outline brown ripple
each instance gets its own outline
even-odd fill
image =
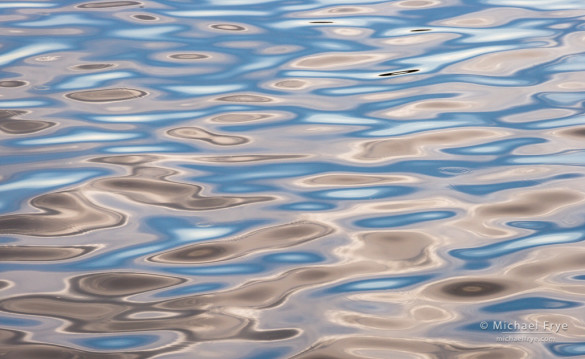
[[[26,81],[14,80],[9,80],[5,81],[0,81],[0,87],[11,88],[24,86],[28,84]]]
[[[476,301],[491,300],[517,293],[526,289],[526,284],[505,279],[497,278],[482,278],[462,277],[431,284],[423,290],[423,295],[436,298],[440,300],[459,301]]]
[[[83,71],[90,70],[99,70],[108,68],[116,66],[114,65],[116,64],[102,63],[98,63],[94,64],[85,64],[73,66],[72,69],[77,70],[85,70]]]
[[[522,193],[515,196],[512,200],[507,202],[481,205],[477,210],[477,214],[481,218],[503,217],[508,218],[521,216],[522,217],[528,217],[541,214],[546,214],[559,209],[567,205],[583,201],[585,198],[581,192],[572,191],[567,189],[551,189],[544,191],[532,191],[529,193]]]
[[[157,20],[159,19],[155,16],[140,14],[135,14],[137,15],[132,15],[133,18],[140,20],[147,21],[152,21]]]
[[[0,310],[14,313],[46,316],[60,318],[72,321],[80,321],[89,322],[101,320],[104,318],[111,318],[125,310],[125,306],[118,304],[101,301],[84,301],[74,300],[61,296],[59,297],[47,295],[30,295],[3,299],[0,303]]]
[[[4,290],[3,289],[8,287],[9,285],[10,287],[10,282],[4,280],[0,280],[0,290]]]
[[[229,114],[225,114],[211,118],[213,119],[210,120],[214,122],[231,123],[249,122],[261,120],[277,116],[275,114],[255,113],[231,113]]]
[[[0,120],[0,131],[10,134],[28,134],[38,132],[56,125],[54,122],[43,121],[29,120],[23,120],[9,119],[7,120]]]
[[[308,82],[303,80],[293,79],[291,80],[283,80],[278,82],[274,84],[274,86],[279,88],[294,89],[299,89],[307,86]]]
[[[148,155],[117,155],[113,156],[108,156],[93,158],[89,160],[91,162],[104,163],[120,165],[129,166],[135,166],[144,164],[158,160],[159,158],[158,156]]]
[[[249,142],[249,139],[241,136],[237,136],[221,135],[210,132],[201,128],[195,127],[180,127],[182,128],[177,128],[167,131],[170,136],[188,139],[195,139],[204,141],[215,145],[226,146],[240,145]]]
[[[112,102],[128,100],[142,97],[148,95],[148,93],[144,91],[134,89],[122,88],[116,88],[114,89],[93,90],[70,93],[65,95],[68,98],[79,101],[86,102]]]
[[[62,331],[69,333],[89,333],[98,334],[137,331],[171,331],[179,333],[184,338],[182,342],[148,351],[141,351],[141,358],[151,358],[171,351],[184,349],[184,342],[196,343],[200,342],[242,338],[259,341],[270,340],[282,340],[297,335],[300,331],[293,329],[256,330],[257,324],[255,319],[241,317],[234,314],[222,313],[220,308],[213,308],[200,303],[178,310],[167,310],[167,302],[140,302],[122,301],[118,298],[103,296],[101,292],[103,282],[100,278],[96,284],[92,275],[73,278],[70,287],[74,296],[34,295],[7,298],[0,300],[0,310],[7,312],[56,318],[67,322]],[[91,278],[92,285],[98,284],[100,288],[93,288],[98,294],[80,291],[80,278]],[[113,286],[115,291],[124,288],[124,283],[118,283]],[[111,282],[106,284],[107,290],[112,290]],[[148,291],[152,284],[149,280],[146,286]],[[145,288],[137,288],[131,283],[134,289],[141,291]],[[79,294],[87,297],[79,299]],[[3,333],[0,328],[0,340]],[[1,354],[4,346],[0,346]],[[158,314],[152,318],[152,313]]]
[[[90,202],[80,191],[73,190],[41,195],[31,200],[31,205],[41,210],[44,213],[22,214],[13,214],[0,216],[0,234],[18,234],[42,237],[76,235],[94,230],[115,227],[124,223],[125,218],[122,214],[99,206]]]
[[[90,352],[68,347],[51,344],[46,344],[35,342],[29,342],[26,338],[30,337],[30,333],[16,331],[5,329],[0,329],[0,341],[2,345],[0,348],[0,356],[4,359],[144,359],[148,358],[151,354],[141,353],[136,354],[130,353],[116,353]]]
[[[438,3],[437,1],[423,0],[408,0],[397,3],[398,6],[405,7],[426,7],[434,5]]]
[[[575,127],[567,130],[559,131],[559,134],[566,136],[573,137],[581,138],[585,137],[585,127]]]
[[[18,110],[12,110],[0,109],[0,120],[10,119],[15,117],[29,113],[28,111]]]
[[[408,265],[412,266],[416,262],[425,262],[428,258],[427,248],[433,243],[433,239],[421,233],[411,231],[397,231],[393,232],[372,232],[358,236],[360,245],[358,249],[354,251],[354,254],[369,260],[379,261],[383,263],[390,261],[406,261]]]
[[[442,288],[442,292],[448,295],[458,297],[479,297],[490,296],[501,292],[505,290],[506,286],[502,284],[494,282],[484,281],[462,281],[447,285]]]
[[[328,13],[343,14],[355,14],[359,13],[368,12],[370,11],[370,9],[361,7],[339,7],[337,8],[328,9],[327,11]]]
[[[332,229],[322,224],[310,222],[299,222],[267,228],[264,228],[233,240],[210,243],[199,243],[170,251],[150,257],[149,260],[156,262],[171,263],[200,263],[222,261],[239,257],[268,248],[273,249],[289,247],[317,239],[332,233]]]
[[[210,56],[204,54],[194,53],[180,53],[176,54],[172,54],[168,56],[169,58],[181,60],[197,60],[209,58]]]
[[[137,5],[142,5],[142,3],[137,1],[108,1],[106,2],[97,2],[87,3],[76,6],[76,7],[81,8],[95,9],[104,8],[119,7]]]
[[[246,283],[239,287],[226,291],[172,299],[158,305],[162,310],[185,310],[197,306],[205,308],[218,307],[250,308],[261,309],[273,308],[283,304],[287,298],[305,288],[331,283],[346,278],[347,273],[354,275],[365,273],[377,273],[383,267],[362,262],[330,267],[307,267],[297,268],[281,274],[274,278],[256,280]]]
[[[90,246],[77,246],[75,247],[67,246],[3,246],[0,249],[0,261],[54,261],[74,258],[82,256],[95,250],[97,248]]]
[[[273,99],[268,97],[255,95],[229,95],[231,96],[226,96],[215,99],[219,101],[234,102],[255,102],[262,103],[275,101]]]
[[[15,117],[29,113],[28,111],[16,110],[4,110],[0,109],[0,131],[10,134],[25,134],[37,132],[56,125],[55,123],[46,121],[26,120],[19,119],[15,118]]]
[[[231,24],[213,24],[208,27],[215,29],[230,31],[243,31],[248,30],[244,27],[239,25]]]
[[[97,296],[116,297],[131,295],[164,288],[184,283],[187,279],[166,276],[143,273],[114,272],[91,274],[78,277],[72,280],[72,285],[81,293]]]
[[[135,202],[183,210],[208,210],[219,209],[265,201],[273,199],[272,197],[260,196],[237,197],[233,196],[204,196],[199,193],[203,190],[201,186],[170,181],[166,177],[175,173],[164,169],[152,167],[135,168],[133,175],[122,177],[100,179],[92,183],[96,188],[110,192],[117,193]]]

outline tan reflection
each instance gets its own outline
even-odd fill
[[[99,273],[76,277],[72,284],[78,292],[91,295],[109,297],[118,297],[136,294],[168,287],[182,283],[187,279],[144,273],[117,272],[108,272],[106,273]]]
[[[417,45],[418,48],[422,44],[427,44],[430,46],[436,46],[438,42],[443,42],[452,39],[458,38],[460,35],[456,34],[442,33],[421,33],[421,34],[401,36],[382,40],[383,44],[402,46]]]
[[[88,71],[101,70],[110,68],[118,66],[116,64],[106,63],[96,63],[94,64],[82,64],[71,67],[72,70]]]
[[[242,136],[226,135],[222,135],[216,134],[201,128],[195,127],[183,127],[179,128],[175,128],[166,132],[170,136],[188,139],[195,139],[210,143],[215,145],[226,146],[240,145],[249,142],[247,138]]]
[[[0,81],[0,87],[9,88],[21,87],[26,85],[29,83],[25,81],[15,80],[3,80],[5,81]]]
[[[389,139],[369,141],[360,144],[360,149],[353,154],[351,158],[362,161],[377,161],[414,156],[418,157],[427,155],[431,152],[435,152],[441,149],[457,145],[458,146],[468,143],[475,143],[504,136],[508,133],[503,130],[473,128],[475,129],[458,128],[460,129],[451,129],[406,135]]]
[[[441,2],[437,0],[408,0],[404,1],[401,1],[394,4],[398,6],[400,7],[411,8],[425,8],[435,6],[441,4]]]
[[[329,174],[327,175],[320,175],[313,177],[305,178],[299,182],[299,185],[314,187],[315,186],[346,186],[365,185],[383,183],[415,183],[420,181],[416,178],[404,175],[395,175],[381,176],[369,175],[347,174]]]
[[[222,307],[237,308],[264,309],[271,308],[283,305],[289,297],[303,289],[334,282],[345,278],[347,273],[357,275],[367,273],[373,273],[381,269],[380,265],[362,262],[358,263],[340,264],[333,267],[308,267],[298,268],[279,274],[273,278],[250,281],[237,288],[223,292],[173,299],[159,305],[160,309],[173,310],[185,310],[191,308],[195,305],[205,308]]]
[[[218,101],[230,102],[234,102],[239,103],[239,102],[246,103],[263,103],[276,101],[276,98],[257,95],[244,94],[240,95],[230,95],[221,97],[214,99]]]
[[[428,114],[432,114],[433,118],[436,114],[448,112],[466,112],[463,110],[468,110],[479,107],[477,102],[466,100],[422,100],[406,105],[394,110],[389,110],[384,113],[385,116],[393,118],[420,118],[428,116]]]
[[[464,276],[466,277],[455,278],[433,283],[420,289],[420,295],[424,298],[433,298],[438,301],[459,302],[474,302],[490,301],[518,294],[530,288],[529,284],[511,279],[504,279],[500,277],[480,277]]]
[[[512,50],[500,52],[485,54],[466,61],[458,66],[467,73],[480,74],[495,76],[508,76],[527,68],[531,68],[550,61],[558,57],[558,51],[556,48],[546,49],[534,49],[526,49]]]
[[[121,225],[125,222],[125,216],[119,213],[94,204],[78,190],[72,190],[40,195],[31,200],[31,206],[40,209],[43,213],[21,214],[13,214],[0,216],[0,234],[18,234],[42,237],[75,235],[94,230],[114,227]]]
[[[134,89],[122,88],[116,88],[114,89],[93,90],[76,92],[70,93],[65,96],[71,99],[84,102],[111,102],[129,100],[141,97],[148,95],[148,93],[144,91]]]
[[[304,158],[308,156],[302,155],[254,155],[235,155],[195,157],[196,162],[197,161],[219,163],[242,163],[249,162],[272,161],[277,161]]]
[[[357,259],[373,261],[386,264],[398,264],[399,261],[402,266],[417,266],[430,262],[428,248],[434,242],[432,238],[426,234],[413,231],[381,231],[379,232],[372,232],[359,235],[357,245],[351,251],[351,257]]]
[[[144,164],[155,161],[162,157],[151,155],[116,155],[114,156],[109,156],[97,157],[89,159],[90,162],[113,164],[127,166],[136,166]]]
[[[3,344],[1,349],[3,355],[3,359],[50,359],[73,358],[96,359],[140,359],[144,358],[132,353],[114,353],[92,352],[69,347],[51,344],[45,344],[30,340],[30,333],[6,329],[0,329],[0,342]]]
[[[210,122],[223,123],[232,124],[252,122],[261,121],[271,121],[287,119],[292,118],[292,114],[284,112],[231,112],[215,116],[209,119]]]
[[[322,339],[300,354],[291,357],[291,359],[364,359],[363,353],[370,351],[378,353],[377,358],[392,358],[397,357],[435,359],[451,358],[456,359],[487,358],[510,359],[523,359],[529,357],[525,349],[510,347],[494,343],[489,345],[484,344],[476,345],[455,341],[431,339],[421,339],[409,337],[400,337],[354,335],[327,339]]]
[[[472,232],[477,235],[487,236],[501,238],[509,236],[514,234],[510,228],[503,227],[502,221],[520,220],[526,218],[533,220],[539,217],[546,216],[550,216],[561,211],[568,210],[571,206],[582,203],[585,197],[584,193],[564,188],[550,188],[545,190],[525,190],[521,193],[515,193],[511,194],[508,200],[494,203],[484,203],[469,207],[468,211],[469,215],[455,223],[458,227]]]
[[[92,9],[96,9],[116,7],[142,5],[142,3],[137,1],[104,1],[102,2],[94,2],[86,3],[79,5],[75,6],[79,8]]]
[[[579,127],[572,127],[568,129],[557,131],[555,134],[562,136],[565,136],[570,138],[574,138],[580,140],[582,140],[585,136],[585,127],[581,126],[577,126]]]
[[[26,120],[15,118],[19,116],[28,114],[30,111],[16,110],[8,110],[0,109],[0,131],[9,134],[26,134],[38,132],[56,125],[54,122],[31,120]]]
[[[305,80],[297,79],[291,79],[287,80],[283,80],[276,82],[273,86],[277,88],[288,89],[301,89],[305,88],[309,86],[309,81]]]
[[[459,16],[446,18],[448,19],[436,22],[436,25],[474,28],[493,27],[503,25],[520,18],[542,17],[542,13],[518,7],[509,7],[503,8],[499,7],[495,7],[474,12],[470,12]]]
[[[555,245],[554,254],[552,253],[550,248],[540,247],[531,251],[530,256],[519,262],[511,265],[505,273],[507,277],[521,279],[527,283],[531,283],[535,287],[541,290],[545,289],[550,292],[562,293],[564,295],[576,295],[581,296],[585,295],[585,289],[581,280],[566,281],[560,280],[558,277],[562,275],[569,276],[572,272],[574,275],[581,274],[583,264],[585,261],[585,251],[574,244]]]
[[[297,60],[291,64],[291,67],[313,69],[334,69],[364,64],[366,63],[379,62],[390,58],[392,54],[362,54],[356,53],[352,54],[344,53],[330,53],[328,54],[323,54],[306,57]]]
[[[209,243],[200,243],[191,245],[153,256],[148,259],[155,262],[174,263],[200,263],[224,261],[255,253],[261,250],[266,249],[286,248],[317,239],[332,233],[332,229],[322,224],[306,222],[301,222],[262,229],[232,240]]]
[[[472,74],[495,76],[509,76],[527,68],[533,68],[551,62],[564,56],[576,54],[578,53],[577,49],[582,48],[585,43],[584,31],[569,32],[562,38],[557,46],[544,48],[518,49],[494,52],[481,55],[462,61],[453,64],[441,71],[445,73]],[[535,90],[534,86],[529,86],[531,95],[536,91],[540,92],[545,91],[550,86],[547,81],[538,85],[539,89]],[[494,86],[499,90],[508,91],[521,88],[520,86],[510,89],[500,86]],[[580,75],[575,72],[571,74],[571,81],[575,80],[573,74]],[[566,76],[566,73],[561,73],[556,76]]]
[[[490,171],[487,173],[479,174],[473,178],[479,182],[483,182],[487,183],[492,182],[497,182],[515,180],[525,180],[528,178],[534,178],[543,177],[547,175],[551,175],[553,171],[552,167],[544,166],[524,166],[522,167],[515,167],[508,169],[503,169],[499,168],[495,171]]]
[[[199,211],[225,208],[271,200],[273,197],[261,196],[238,197],[234,196],[205,196],[200,194],[203,188],[197,185],[171,181],[167,178],[176,172],[156,167],[138,167],[133,169],[133,174],[129,176],[99,179],[91,183],[95,188],[109,192],[119,194],[135,202],[181,210],[194,210]]]
[[[362,6],[335,6],[337,7],[324,8],[314,11],[298,13],[297,14],[298,17],[308,18],[315,17],[319,17],[335,15],[338,16],[359,14],[370,13],[377,11],[374,8]]]
[[[552,119],[567,117],[578,113],[574,110],[565,109],[551,108],[546,109],[537,110],[533,111],[523,112],[517,114],[509,115],[502,117],[502,121],[515,123],[518,122],[529,122]]]
[[[53,261],[69,259],[79,257],[94,251],[97,247],[87,246],[77,246],[73,247],[69,246],[0,246],[0,261]]]

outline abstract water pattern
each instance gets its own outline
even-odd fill
[[[201,359],[538,358],[585,357],[584,285],[585,242],[585,52],[585,2],[578,0],[263,0],[17,1],[0,1],[0,261],[0,357],[8,359],[84,358],[129,359]],[[505,333],[500,323],[516,323]]]

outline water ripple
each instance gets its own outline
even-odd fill
[[[583,277],[585,132],[583,59],[585,6],[581,0],[394,0],[310,0],[102,1],[2,1],[0,59],[0,253],[3,276],[0,285],[0,357],[10,359],[70,358],[107,359],[186,358],[264,359],[401,358],[554,358],[584,356]],[[540,332],[497,329],[496,324],[536,325]]]

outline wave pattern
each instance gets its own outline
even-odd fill
[[[0,256],[3,274],[0,284],[0,357],[10,359],[81,358],[141,359],[218,358],[230,359],[503,358],[583,357],[585,353],[584,291],[585,189],[585,115],[583,108],[585,81],[585,5],[582,1],[474,0],[312,0],[308,1],[234,0],[57,1],[40,0],[0,2],[2,39],[0,45]],[[547,343],[499,339],[501,333],[482,326],[493,321],[567,324],[567,329],[549,334]]]

